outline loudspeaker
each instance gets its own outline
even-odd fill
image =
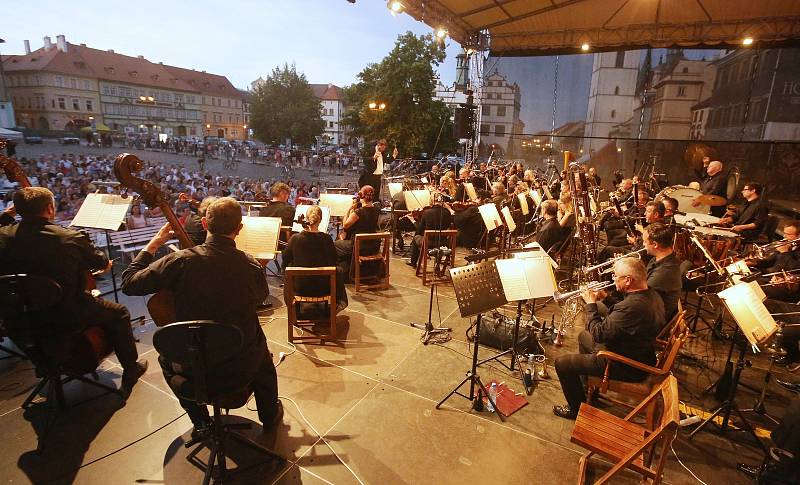
[[[475,110],[462,107],[456,107],[454,115],[453,136],[460,139],[469,139],[474,137],[474,124]]]
[[[481,323],[480,344],[494,348],[503,351],[510,349],[513,335],[514,320],[506,318],[500,315],[494,315],[494,318],[484,318]],[[538,342],[532,341],[530,337],[529,332],[521,328],[518,336],[516,348],[518,352],[525,353],[531,353],[538,346]]]

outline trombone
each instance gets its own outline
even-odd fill
[[[561,303],[580,295],[586,290],[599,291],[615,285],[614,281],[605,282],[599,281],[592,281],[576,290],[561,293],[559,292],[554,293],[553,298],[556,303]]]
[[[634,257],[641,260],[642,253],[647,250],[643,248],[638,250],[627,253],[610,259],[598,264],[588,267],[584,267],[583,271],[586,273],[590,273],[602,269],[599,274],[605,274],[610,272],[612,267],[615,262],[624,258],[630,257]],[[609,268],[604,268],[605,266],[609,266]]]

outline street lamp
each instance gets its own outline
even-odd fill
[[[370,101],[368,104],[368,108],[371,110],[376,111],[381,111],[385,110],[387,106],[385,102]]]
[[[211,125],[210,124],[206,124],[206,136],[210,136],[210,129]]]
[[[248,124],[244,124],[243,126],[244,134],[244,139],[246,139],[248,138],[247,125]]]

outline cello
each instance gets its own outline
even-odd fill
[[[151,182],[134,176],[133,172],[138,172],[144,168],[144,162],[135,155],[126,153],[122,153],[115,158],[113,171],[116,177],[123,186],[138,193],[139,195],[150,208],[158,207],[167,219],[182,249],[192,248],[194,244],[170,206],[169,200],[165,198],[158,187]],[[176,321],[175,296],[171,290],[162,289],[155,294],[147,301],[147,307],[151,317],[156,325],[160,327]]]

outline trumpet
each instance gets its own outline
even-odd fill
[[[593,281],[576,290],[561,293],[559,292],[554,293],[553,297],[555,302],[559,304],[580,295],[586,290],[599,291],[615,285],[614,281],[607,282],[597,281]]]
[[[638,250],[627,253],[610,259],[598,264],[592,266],[586,267],[583,269],[585,273],[589,273],[600,269],[604,268],[601,272],[599,273],[604,274],[610,272],[611,268],[605,268],[605,266],[610,266],[612,267],[615,262],[624,258],[630,257],[634,257],[641,260],[641,253],[647,250],[643,248]]]

